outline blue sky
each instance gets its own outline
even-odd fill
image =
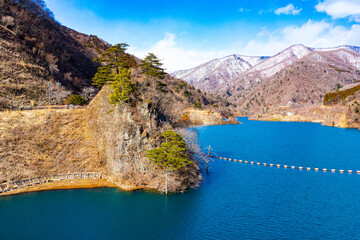
[[[149,52],[153,52],[164,62],[164,66],[168,72],[193,67],[212,59],[223,57],[230,54],[239,54],[255,56],[262,55],[272,55],[294,44],[303,44],[310,47],[330,47],[345,44],[360,46],[360,0],[300,0],[292,1],[274,0],[270,1],[250,0],[225,0],[219,1],[209,0],[205,1],[187,0],[178,1],[122,0],[45,0],[49,9],[54,12],[56,19],[64,25],[84,33],[96,35],[112,44],[125,42],[130,45],[129,52],[141,58]]]

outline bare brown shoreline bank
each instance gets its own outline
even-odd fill
[[[81,179],[63,180],[54,182],[50,182],[37,185],[30,186],[19,189],[15,189],[11,191],[0,194],[0,197],[5,196],[17,195],[19,194],[33,192],[46,191],[66,189],[80,189],[103,188],[116,188],[122,191],[133,191],[145,189],[145,188],[143,187],[129,186],[131,185],[113,183],[104,178],[100,179]],[[151,189],[147,189],[145,190],[153,190]]]
[[[342,120],[342,121],[330,124],[326,123],[326,121],[321,119],[315,119],[307,118],[303,116],[294,116],[296,117],[288,116],[281,116],[277,115],[277,116],[258,118],[253,117],[249,117],[248,116],[249,120],[256,121],[278,122],[304,122],[315,123],[319,123],[323,126],[333,127],[353,129],[359,129],[355,126],[351,126],[347,124],[346,120]]]
[[[0,194],[0,197],[3,196],[15,195],[29,192],[46,191],[54,190],[67,189],[78,189],[85,188],[83,189],[97,188],[108,187],[113,188],[117,188],[119,187],[115,184],[110,182],[105,179],[74,179],[70,180],[63,180],[54,182],[50,182],[37,185],[30,186],[19,189],[15,189],[11,191]]]

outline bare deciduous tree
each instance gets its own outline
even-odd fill
[[[188,150],[192,152],[193,153],[197,153],[201,151],[200,143],[199,140],[198,135],[198,131],[195,129],[179,129],[177,132],[182,136],[184,140],[187,145]]]

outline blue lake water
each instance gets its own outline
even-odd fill
[[[113,189],[67,190],[31,193],[0,198],[0,239],[360,239],[360,175],[355,174],[306,171],[230,162],[217,159],[210,163],[211,168],[208,176],[204,173],[204,180],[200,188],[181,194],[173,194],[166,197],[160,194],[141,192],[124,193]],[[311,167],[360,170],[360,130],[327,127],[311,123],[257,122],[241,118],[243,124],[218,126],[198,127],[199,135],[204,148],[210,145],[219,156],[234,158],[257,162],[275,163]]]

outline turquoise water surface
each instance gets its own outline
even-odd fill
[[[160,194],[141,192],[124,193],[113,189],[67,190],[31,193],[0,198],[0,239],[360,239],[360,175],[276,168],[224,161],[217,159],[212,162],[209,175],[204,174],[204,180],[200,188],[181,194],[173,194],[166,197]],[[202,127],[198,127],[199,135],[204,148],[210,145],[219,156],[241,159],[250,161],[325,168],[360,170],[360,130],[327,127],[311,123],[258,122],[240,118],[244,124]]]

